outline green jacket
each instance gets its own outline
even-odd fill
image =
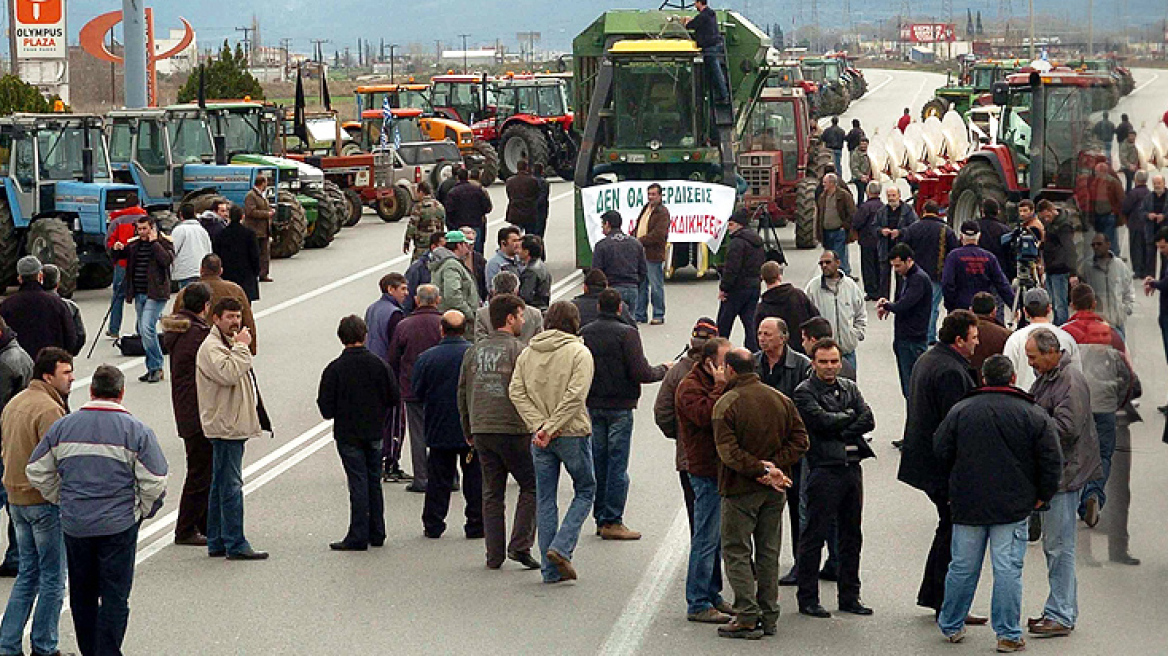
[[[432,281],[439,289],[441,297],[438,308],[442,312],[454,309],[462,311],[468,322],[473,322],[477,310],[480,304],[476,282],[470,270],[447,248],[439,247],[433,251],[429,265],[432,276]]]
[[[404,246],[408,248],[411,242],[414,246],[412,260],[416,260],[424,253],[428,251],[431,235],[436,232],[445,232],[445,210],[441,203],[431,197],[425,197],[413,206],[406,232]]]

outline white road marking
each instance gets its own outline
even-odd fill
[[[618,617],[616,623],[599,651],[600,656],[632,655],[638,653],[646,631],[654,619],[671,584],[680,569],[688,550],[688,520],[684,507],[679,509],[665,537],[650,562],[650,566],[644,573]]]
[[[885,79],[878,85],[869,89],[861,98],[855,101],[852,105],[860,103],[871,98],[873,94],[891,82],[895,77],[891,74],[885,74]],[[830,124],[831,117],[826,117],[818,120],[819,129],[826,129]],[[849,110],[853,109],[852,108],[851,104],[848,109]]]
[[[1161,76],[1156,72],[1150,79],[1139,85],[1134,88],[1131,93],[1128,94],[1128,97],[1134,95],[1158,79]]]

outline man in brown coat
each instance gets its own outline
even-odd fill
[[[269,183],[268,179],[263,176],[257,176],[255,185],[246,195],[244,201],[244,225],[254,231],[259,242],[260,258],[260,282],[271,282],[269,275],[271,236],[271,222],[276,213],[264,195]]]
[[[652,325],[664,324],[665,305],[664,294],[664,270],[670,225],[670,212],[662,203],[662,187],[654,182],[647,189],[648,202],[642,210],[635,229],[635,235],[644,248],[647,265],[647,275],[640,282],[634,317],[640,324],[649,322],[648,316],[650,299],[653,307]]]
[[[534,176],[529,172],[529,167],[526,159],[520,159],[516,166],[518,172],[507,180],[505,185],[508,202],[506,217],[508,222],[521,228],[526,232],[535,227],[538,220],[537,206],[540,194],[540,186]]]
[[[807,431],[792,401],[762,382],[754,369],[754,359],[748,350],[740,348],[726,354],[727,381],[723,394],[714,407],[712,417],[719,462],[718,470],[719,492],[722,497],[722,548],[727,577],[735,593],[734,609],[735,620],[717,629],[721,637],[755,639],[767,634],[773,635],[778,617],[778,564],[781,536],[781,516],[790,480],[784,472],[807,451],[809,444]]]
[[[249,347],[254,356],[257,352],[257,332],[253,312],[246,294],[242,287],[235,283],[222,278],[223,269],[221,258],[214,254],[208,254],[201,262],[199,282],[206,284],[209,288],[211,293],[210,303],[212,307],[221,299],[227,297],[234,298],[239,301],[242,307],[242,325],[248,328],[252,336],[252,341]],[[184,306],[185,288],[176,295],[173,307],[173,312],[178,313]]]
[[[847,246],[851,240],[852,222],[856,209],[855,201],[851,193],[839,185],[838,175],[830,173],[823,177],[823,190],[817,201],[816,226],[816,236],[825,249],[835,251],[839,257],[842,269],[846,275],[851,275]]]
[[[971,308],[978,320],[978,343],[970,359],[971,367],[980,373],[982,365],[990,356],[1003,353],[1007,341],[1012,333],[1009,328],[1005,327],[997,318],[997,300],[992,293],[980,292],[974,295]]]

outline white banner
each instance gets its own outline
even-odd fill
[[[737,191],[730,186],[685,180],[657,181],[662,188],[662,202],[670,212],[671,220],[669,241],[681,243],[707,243],[713,252],[718,250],[725,235],[727,222],[733,212]],[[586,227],[590,243],[593,247],[603,236],[601,215],[610,210],[619,211],[623,220],[622,231],[628,234],[636,234],[636,224],[647,201],[647,189],[654,181],[627,181],[589,187],[580,190]]]
[[[65,0],[15,0],[16,12],[15,28],[17,55],[20,59],[67,59],[66,23],[65,18]]]

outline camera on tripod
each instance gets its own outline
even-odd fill
[[[1037,264],[1040,258],[1040,247],[1038,238],[1032,231],[1024,226],[1020,226],[1002,238],[1003,242],[1013,255],[1017,269],[1017,278],[1021,281],[1035,282]]]

